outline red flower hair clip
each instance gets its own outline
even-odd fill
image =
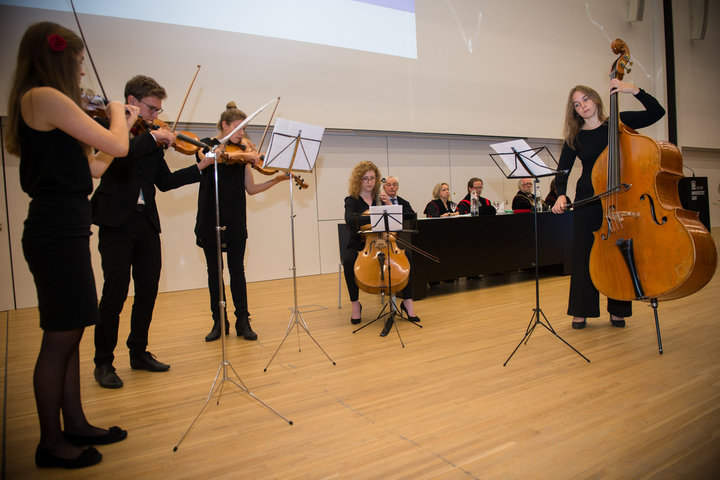
[[[50,49],[54,52],[61,52],[65,50],[67,43],[65,39],[61,35],[57,34],[51,34],[46,37]]]

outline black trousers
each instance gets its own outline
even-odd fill
[[[246,279],[244,267],[244,260],[246,244],[246,239],[242,239],[224,243],[223,249],[226,253],[228,270],[230,277],[230,288],[235,310],[236,320],[249,318]],[[219,303],[218,263],[216,243],[212,241],[211,245],[204,245],[203,249],[206,259],[212,317],[214,321],[219,321],[220,316]]]
[[[593,232],[601,228],[603,212],[600,200],[574,210],[573,239],[573,259],[568,308],[567,315],[581,317],[600,317],[599,300],[599,293],[592,282],[589,269],[589,262],[590,254],[594,240]],[[623,301],[607,298],[607,310],[610,314],[625,318],[632,315],[632,303],[628,301]]]
[[[116,228],[100,226],[98,247],[101,255],[104,283],[99,308],[99,320],[95,328],[95,365],[112,364],[118,337],[119,316],[127,298],[131,274],[134,284],[135,294],[132,308],[130,333],[126,342],[132,356],[146,351],[150,324],[157,294],[162,262],[160,237],[144,211],[136,211],[125,225]]]

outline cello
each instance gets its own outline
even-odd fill
[[[362,234],[365,238],[365,245],[359,253],[354,266],[354,274],[356,283],[361,290],[371,294],[393,294],[403,289],[409,281],[410,264],[404,250],[398,247],[395,234],[391,232],[371,232],[369,224],[362,227]],[[369,215],[369,210],[362,214]]]
[[[649,300],[654,310],[657,328],[657,300],[677,299],[698,291],[710,281],[716,269],[717,251],[711,235],[700,221],[696,212],[685,210],[681,207],[677,185],[682,176],[682,155],[675,145],[639,134],[619,121],[617,92],[610,97],[610,115],[608,121],[609,139],[608,146],[598,158],[591,173],[594,192],[606,192],[597,196],[602,198],[603,221],[599,230],[595,232],[589,264],[591,278],[597,289],[608,297],[620,300]],[[612,44],[612,52],[619,56],[612,65],[610,77],[621,80],[631,64],[629,50],[624,41],[617,39]],[[662,350],[658,328],[658,340],[661,354]]]

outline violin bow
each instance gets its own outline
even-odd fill
[[[73,0],[70,0],[70,4],[80,34],[89,60],[96,77],[102,93],[103,95],[103,101],[106,102],[108,97],[107,96],[101,81],[93,60],[88,43],[84,35],[74,4]]]
[[[266,137],[270,124],[275,115],[278,105],[279,105],[280,97],[277,97],[277,101],[274,107],[270,117],[267,124],[265,128],[260,142],[257,148],[258,152],[262,151],[262,146]]]
[[[180,117],[190,93],[200,69],[202,65],[197,65],[196,71],[193,77],[189,87],[186,93],[183,101],[178,113],[176,120],[173,124],[172,128],[171,133],[174,133],[179,121]]]

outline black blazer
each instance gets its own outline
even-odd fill
[[[163,192],[191,183],[198,182],[201,178],[201,174],[196,164],[174,172],[170,171],[165,161],[163,148],[159,147],[150,133],[146,132],[131,139],[128,156],[114,159],[102,177],[100,184],[91,198],[92,214],[93,223],[100,226],[119,227],[126,223],[136,209],[140,190],[142,190],[148,216],[159,234],[161,230],[155,198],[155,186]]]

